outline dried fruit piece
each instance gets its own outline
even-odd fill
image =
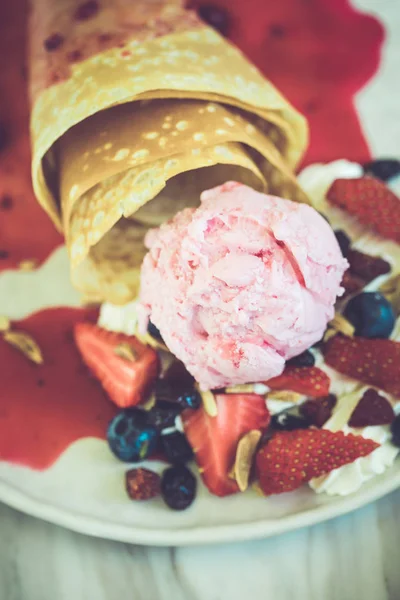
[[[344,316],[339,313],[335,313],[334,318],[329,322],[329,327],[333,328],[336,332],[341,333],[348,337],[353,337],[355,330],[354,325],[347,320]]]
[[[255,453],[262,434],[259,430],[251,430],[240,439],[237,447],[235,461],[233,468],[233,474],[240,491],[243,492],[248,488],[249,480],[251,470]]]
[[[20,331],[14,331],[8,330],[3,333],[3,339],[8,343],[17,349],[23,354],[31,361],[36,364],[43,364],[43,356],[39,346],[32,337],[28,334],[24,332]]]
[[[129,496],[132,500],[140,501],[147,500],[157,497],[161,494],[161,478],[159,474],[150,470],[143,468],[135,468],[127,471],[125,475],[126,490]]]
[[[29,272],[35,270],[38,266],[38,261],[35,259],[26,259],[22,261],[21,261],[18,266],[19,270]]]
[[[382,284],[380,288],[380,292],[384,295],[391,304],[397,315],[400,313],[400,274],[389,279]]]
[[[394,421],[395,415],[392,406],[389,401],[375,390],[371,388],[365,391],[365,392],[352,413],[348,422],[349,426],[353,428],[390,424]]]
[[[265,382],[272,390],[289,390],[314,397],[325,396],[329,393],[330,380],[327,374],[317,367],[286,367],[282,374]]]
[[[307,419],[310,424],[320,428],[328,421],[332,414],[334,408],[337,402],[337,398],[334,394],[330,394],[324,398],[320,398],[309,400],[300,406],[300,413]]]
[[[326,343],[324,350],[325,362],[340,373],[381,389],[396,396],[400,396],[400,343],[391,340],[381,339],[371,339],[359,337],[347,338],[341,335],[337,335]]]
[[[304,394],[287,390],[273,390],[266,393],[266,398],[271,400],[275,400],[283,402],[289,402],[298,403],[304,398]]]
[[[134,362],[139,359],[138,353],[133,347],[132,345],[126,342],[124,342],[117,345],[114,350],[115,354],[120,357],[124,359],[129,361]]]
[[[0,332],[5,332],[9,330],[11,326],[11,324],[9,318],[4,315],[0,315]]]
[[[256,472],[262,490],[265,495],[277,494],[294,490],[312,479],[326,474],[333,470],[369,454],[380,446],[375,441],[351,434],[345,435],[342,431],[337,432],[321,429],[300,429],[295,431],[287,431],[277,432],[258,452],[256,458]]]
[[[334,205],[345,210],[350,214],[358,218],[360,222],[366,225],[384,237],[400,243],[400,221],[399,200],[395,194],[380,180],[368,176],[356,179],[339,179],[335,180],[327,193],[327,199]]]
[[[382,275],[389,273],[391,270],[391,266],[387,261],[382,258],[365,254],[357,250],[351,249],[348,254],[347,259],[350,265],[350,272],[354,275],[361,278],[367,283]]]
[[[205,391],[200,393],[201,396],[204,408],[207,414],[212,417],[216,417],[218,413],[217,405],[215,399],[214,394],[210,391]]]

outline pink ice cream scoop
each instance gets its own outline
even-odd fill
[[[265,381],[282,373],[286,360],[304,351],[321,338],[328,322],[334,316],[334,299],[343,292],[340,283],[348,263],[342,255],[334,234],[328,223],[312,207],[257,192],[241,184],[230,182],[201,194],[201,206],[196,209],[186,209],[176,215],[172,221],[147,234],[146,241],[149,251],[144,260],[141,275],[141,308],[158,328],[168,348],[181,360],[203,389],[212,389],[236,384]]]

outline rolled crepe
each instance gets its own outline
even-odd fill
[[[71,279],[89,301],[108,301],[123,305],[137,295],[140,267],[145,251],[143,239],[148,228],[158,225],[186,206],[197,206],[201,191],[230,180],[240,181],[257,189],[304,202],[308,201],[292,173],[307,144],[307,129],[305,120],[236,48],[175,1],[111,0],[79,2],[75,0],[33,0],[31,23],[31,94],[32,178],[37,198],[59,229],[63,230],[71,261]]]

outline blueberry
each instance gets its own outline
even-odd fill
[[[400,161],[395,159],[379,159],[364,164],[363,166],[364,174],[372,176],[386,182],[395,177],[400,176]]]
[[[169,468],[164,471],[162,475],[161,486],[161,491],[164,502],[173,510],[183,510],[189,507],[192,503],[196,495],[197,482],[195,477],[189,469],[183,465],[178,465]]]
[[[303,416],[292,414],[286,411],[284,411],[273,415],[270,426],[271,425],[272,429],[277,430],[291,431],[299,429],[307,429],[311,424],[309,420]]]
[[[174,432],[167,434],[161,436],[161,444],[165,458],[172,464],[178,464],[185,463],[191,460],[193,456],[193,451],[184,434],[178,431],[174,431]]]
[[[228,34],[230,27],[230,20],[228,12],[224,8],[210,4],[205,4],[199,7],[198,12],[200,18],[222,34],[224,37]]]
[[[164,344],[163,339],[159,330],[151,321],[149,321],[147,329],[147,331],[151,337],[160,342]]]
[[[289,366],[298,367],[310,367],[314,366],[315,362],[315,358],[313,354],[308,350],[307,350],[302,353],[288,360],[286,364]]]
[[[202,400],[200,394],[196,389],[192,389],[187,391],[181,392],[178,397],[178,404],[183,408],[189,408],[197,410],[202,405]]]
[[[352,298],[348,303],[344,311],[344,316],[355,326],[355,334],[362,337],[371,338],[388,338],[393,330],[395,323],[395,315],[392,307],[389,301],[381,294],[377,292],[363,292]]]
[[[163,401],[159,401],[155,406],[148,411],[147,416],[147,422],[154,427],[159,431],[169,428],[174,426],[176,417],[181,411],[181,407],[176,403],[169,402]]]
[[[163,402],[176,403],[180,408],[182,410],[186,408],[198,409],[201,405],[201,397],[198,391],[192,387],[184,387],[173,383],[165,379],[156,380],[154,391],[157,404]]]
[[[392,442],[395,446],[400,447],[400,415],[398,415],[394,420],[391,425],[392,441]]]
[[[135,408],[130,408],[122,411],[115,416],[108,426],[107,434],[107,438],[111,451],[121,460],[127,462],[138,462],[147,458],[156,451],[159,435],[156,428],[148,423],[146,411]]]
[[[343,256],[347,257],[349,251],[351,246],[351,241],[347,234],[342,230],[338,230],[334,232],[338,243]]]

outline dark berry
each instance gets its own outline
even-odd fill
[[[64,37],[59,33],[55,33],[51,35],[44,41],[44,45],[45,49],[49,52],[52,52],[58,49],[63,45],[64,41]]]
[[[12,209],[13,205],[13,201],[12,197],[8,194],[5,194],[0,200],[0,210],[4,211],[8,211]]]
[[[9,256],[9,252],[5,250],[0,249],[0,260],[4,260],[8,258]]]
[[[307,350],[302,353],[288,360],[286,364],[289,366],[298,367],[310,367],[314,366],[315,362],[315,358],[313,354],[308,350]]]
[[[156,399],[156,403],[163,402],[177,403],[181,409],[187,408],[198,409],[201,405],[201,397],[198,391],[193,388],[186,389],[180,386],[176,386],[171,382],[165,379],[156,380],[154,391]]]
[[[132,500],[139,500],[139,501],[151,499],[160,495],[161,491],[161,478],[159,474],[153,471],[143,468],[134,468],[126,472],[125,477],[125,484],[127,493]]]
[[[357,250],[351,249],[346,257],[350,266],[350,272],[354,275],[362,279],[367,283],[382,275],[389,273],[391,270],[391,265],[385,260],[379,257],[365,254]]]
[[[156,326],[150,321],[149,322],[147,329],[148,332],[150,336],[159,341],[162,343],[163,343],[163,339],[160,332]]]
[[[74,15],[75,20],[82,21],[92,18],[96,15],[99,10],[99,5],[97,0],[89,0],[79,5]]]
[[[136,408],[131,408],[122,411],[117,414],[109,424],[107,432],[107,439],[112,452],[121,460],[127,462],[138,462],[147,458],[155,452],[157,445],[159,435],[155,427],[148,424],[146,412]]]
[[[161,486],[161,492],[165,503],[173,510],[183,510],[189,507],[195,498],[196,494],[197,482],[195,477],[189,469],[183,465],[178,465],[169,468],[164,471],[162,475]]]
[[[147,415],[147,419],[148,423],[154,427],[159,431],[175,426],[175,420],[177,416],[182,410],[180,406],[176,403],[172,403],[164,401],[160,401],[152,408],[148,411]]]
[[[7,146],[9,141],[9,134],[7,129],[4,123],[0,122],[0,152],[4,150]]]
[[[398,415],[394,420],[391,425],[392,441],[392,442],[395,446],[400,447],[400,415]]]
[[[187,370],[184,365],[181,361],[174,361],[168,368],[165,374],[164,379],[169,382],[173,384],[176,388],[183,389],[189,389],[194,387],[195,381],[193,377]]]
[[[341,251],[343,256],[347,257],[349,251],[351,246],[351,241],[347,234],[342,230],[338,230],[334,232]]]
[[[325,397],[309,400],[302,404],[299,409],[301,415],[311,424],[321,428],[328,420],[331,417],[334,406],[336,405],[337,399],[335,395],[331,394]]]
[[[269,28],[269,32],[270,36],[276,38],[280,39],[284,37],[285,35],[285,29],[282,25],[278,24],[272,24]]]
[[[175,464],[185,463],[189,461],[193,458],[193,451],[184,434],[178,431],[175,431],[161,436],[161,444],[164,456],[170,463]]]
[[[211,26],[224,36],[228,35],[230,27],[230,18],[227,10],[221,7],[210,4],[204,4],[198,8],[198,13],[201,19]]]
[[[188,408],[196,410],[200,408],[202,404],[202,400],[200,394],[196,389],[193,389],[188,391],[180,393],[178,397],[178,404],[183,408]]]
[[[280,430],[291,431],[299,429],[307,429],[310,425],[310,421],[302,415],[298,415],[292,414],[286,411],[283,411],[272,416],[270,425],[273,430]]]
[[[395,324],[395,315],[391,304],[383,295],[377,292],[364,292],[351,298],[344,310],[344,315],[354,326],[356,335],[367,338],[388,338],[392,332]]]
[[[364,164],[363,167],[364,171],[364,175],[372,176],[379,179],[383,181],[388,181],[391,179],[400,175],[400,161],[395,159],[379,159]]]

